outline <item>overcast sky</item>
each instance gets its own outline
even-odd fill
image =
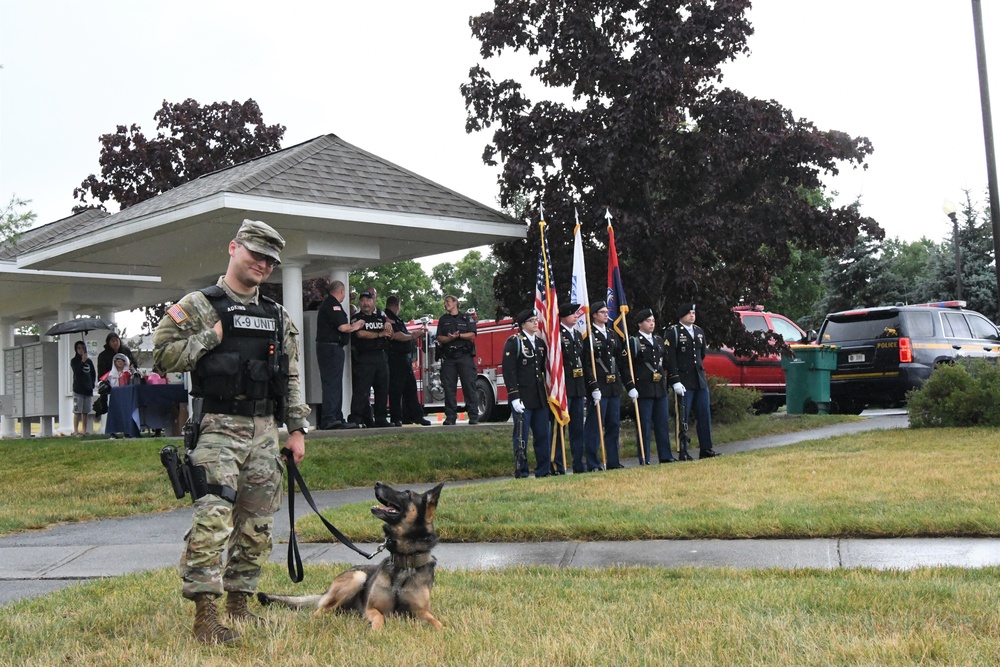
[[[260,104],[266,121],[286,125],[285,147],[329,133],[486,204],[496,206],[496,172],[480,162],[486,137],[464,133],[465,108],[458,88],[479,58],[467,18],[492,6],[489,0],[274,2],[189,2],[0,0],[0,200],[14,195],[30,200],[41,224],[70,215],[73,188],[98,168],[99,136],[122,124],[138,123],[149,137],[156,133],[152,116],[164,99],[175,102],[191,97],[202,103],[254,99]],[[913,241],[924,235],[940,242],[951,228],[940,207],[946,197],[959,201],[966,187],[986,206],[986,166],[970,1],[806,0],[759,0],[749,15],[756,31],[749,41],[753,55],[727,67],[724,83],[753,96],[773,99],[820,127],[869,137],[876,149],[866,172],[848,173],[828,183],[848,202],[860,196],[864,212],[880,222],[890,235]],[[987,50],[994,82],[1000,82],[1000,9],[987,0],[983,6]],[[497,73],[504,67],[488,61],[487,68]],[[992,92],[1000,107],[1000,84]]]

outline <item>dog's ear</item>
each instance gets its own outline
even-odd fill
[[[425,505],[425,517],[427,521],[433,520],[440,495],[445,483],[441,483],[423,494]]]

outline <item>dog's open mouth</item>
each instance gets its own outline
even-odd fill
[[[389,515],[395,515],[400,513],[399,509],[393,506],[387,505],[376,505],[371,508],[373,512],[377,511]]]

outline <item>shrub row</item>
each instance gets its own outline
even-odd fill
[[[939,366],[921,388],[907,393],[910,426],[914,428],[935,427],[1000,426],[1000,368],[994,361],[982,359],[960,359],[956,363]]]

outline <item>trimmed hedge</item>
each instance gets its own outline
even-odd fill
[[[956,363],[939,366],[921,388],[908,393],[907,399],[911,428],[935,427],[1000,426],[1000,368],[994,361],[982,359],[960,359]]]

